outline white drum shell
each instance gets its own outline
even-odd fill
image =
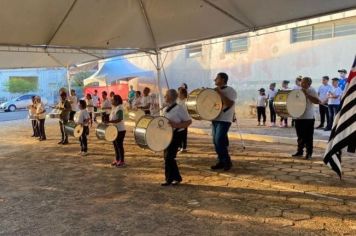
[[[99,123],[96,129],[96,135],[99,140],[105,140],[110,142],[114,141],[117,137],[118,135],[118,130],[116,126],[114,125],[110,125],[102,123]]]
[[[76,138],[78,138],[82,135],[83,131],[83,127],[81,125],[77,124],[76,124],[73,122],[69,122],[65,124],[64,127],[66,134],[72,136]]]

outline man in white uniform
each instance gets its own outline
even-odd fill
[[[78,105],[78,98],[77,98],[75,90],[72,89],[70,92],[71,94],[71,96],[69,96],[68,101],[70,102],[72,110],[70,113],[69,121],[73,121],[75,113],[79,110]]]
[[[192,122],[187,110],[176,102],[178,95],[176,90],[171,89],[166,92],[165,101],[167,105],[163,111],[164,116],[168,119],[170,123],[174,130],[172,140],[169,146],[164,150],[165,170],[165,183],[162,184],[162,186],[176,185],[180,183],[182,179],[175,159],[179,148],[181,145],[184,133],[184,129],[186,129]]]
[[[231,125],[234,119],[235,107],[235,101],[237,97],[236,91],[231,87],[227,86],[228,78],[228,74],[221,72],[216,75],[215,81],[215,85],[217,86],[215,89],[220,95],[223,102],[223,110],[219,116],[214,120],[212,122],[212,129],[213,141],[217,155],[218,160],[217,164],[211,167],[212,170],[223,169],[227,171],[231,169],[232,165],[231,159],[228,150],[229,143],[228,136],[228,132]]]
[[[311,159],[313,151],[313,143],[314,125],[315,121],[314,112],[314,104],[320,104],[320,99],[319,101],[318,95],[315,89],[311,87],[312,81],[310,77],[304,77],[301,83],[301,87],[304,94],[306,95],[307,101],[306,109],[302,116],[296,119],[295,127],[297,136],[298,148],[296,153],[291,156],[296,157],[303,156],[303,152],[304,146],[306,149],[306,154],[305,159]]]
[[[100,100],[98,96],[98,91],[96,90],[94,90],[94,94],[92,96],[92,100],[94,109],[94,113],[95,111],[96,113],[99,106],[99,102]],[[96,117],[94,114],[94,122],[96,121]]]

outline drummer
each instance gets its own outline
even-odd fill
[[[81,153],[80,151],[79,155],[84,156],[88,155],[87,154],[88,147],[87,140],[87,135],[89,135],[89,129],[88,125],[90,120],[90,117],[88,111],[86,110],[87,106],[86,102],[84,100],[80,100],[79,103],[79,111],[74,117],[74,119],[75,123],[80,125],[83,127],[83,131],[81,137],[79,138],[81,149]]]
[[[141,99],[141,103],[139,107],[138,105],[138,108],[143,110],[147,116],[147,113],[149,116],[150,112],[150,108],[152,103],[152,100],[150,94],[150,88],[146,87],[145,87],[143,91],[143,97]]]
[[[38,95],[36,98],[36,111],[37,123],[39,134],[39,141],[43,141],[46,140],[45,127],[44,128],[45,124],[46,112],[44,104],[41,101],[41,99]]]
[[[31,119],[31,122],[33,131],[33,135],[30,137],[39,137],[39,133],[37,124],[37,120],[35,119]],[[36,110],[36,96],[32,96],[32,105],[31,103],[28,107],[30,116],[31,115],[34,115]]]
[[[212,170],[223,169],[227,171],[231,169],[232,165],[231,159],[228,150],[229,143],[228,136],[228,132],[231,125],[234,119],[235,109],[235,101],[237,97],[236,91],[232,87],[227,86],[228,78],[228,74],[221,72],[216,75],[215,81],[215,85],[218,86],[214,89],[220,94],[223,104],[223,109],[220,115],[216,119],[212,121],[212,128],[213,140],[216,152],[218,156],[218,160],[217,164],[211,167]]]
[[[135,93],[135,97],[133,101],[133,108],[136,109],[140,106],[141,106],[141,101],[142,99],[141,95],[141,91],[136,91]]]
[[[65,91],[62,91],[60,94],[61,99],[55,108],[61,110],[60,118],[59,123],[61,133],[62,137],[60,142],[57,143],[60,144],[64,144],[62,145],[68,144],[68,137],[65,131],[65,127],[64,125],[68,122],[69,118],[69,115],[71,111],[71,105],[69,101],[67,99],[67,95]]]
[[[92,127],[93,121],[94,106],[92,97],[90,93],[89,92],[86,96],[85,103],[86,101],[86,110],[88,111],[90,118],[90,122],[89,120],[90,126],[91,127]]]
[[[71,106],[71,111],[69,116],[69,120],[72,121],[73,121],[75,113],[78,111],[78,99],[76,93],[77,92],[73,89],[71,89],[70,94],[69,98],[68,96],[68,101],[70,102]]]
[[[107,97],[107,93],[108,92],[104,91],[102,93],[102,98],[103,100],[101,104],[101,108],[103,112],[102,115],[102,121],[105,122],[109,121],[109,117],[111,109],[111,103],[109,99]]]
[[[113,166],[119,167],[123,167],[125,166],[124,157],[124,149],[123,144],[126,132],[126,130],[124,122],[124,112],[123,101],[120,95],[114,95],[112,101],[112,108],[110,114],[109,119],[107,123],[110,123],[115,124],[118,130],[118,135],[116,139],[113,142],[116,158],[112,163]]]
[[[166,92],[165,101],[167,105],[163,111],[164,116],[170,121],[170,125],[174,128],[173,137],[171,142],[169,146],[164,150],[165,170],[165,178],[166,182],[160,185],[164,186],[175,185],[179,184],[182,180],[177,164],[175,159],[178,151],[178,149],[181,145],[184,134],[184,130],[192,123],[191,119],[186,109],[180,105],[178,105],[176,101],[178,96],[177,91],[173,89],[170,89]]]
[[[312,81],[310,77],[304,77],[301,82],[301,89],[306,96],[307,100],[306,109],[302,116],[296,119],[295,126],[297,136],[298,148],[296,153],[291,156],[294,157],[298,157],[303,156],[303,150],[306,146],[306,152],[305,159],[311,159],[313,151],[313,143],[314,125],[315,121],[314,112],[314,104],[319,104],[321,103],[318,97],[318,95],[315,89],[311,87]]]
[[[287,91],[291,89],[288,87],[289,83],[289,81],[287,80],[283,80],[281,89],[279,90],[283,91]],[[280,127],[288,127],[288,118],[286,117],[281,117],[280,120]]]

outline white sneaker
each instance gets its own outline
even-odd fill
[[[78,155],[82,155],[83,152],[79,152]]]
[[[81,156],[87,156],[87,152],[83,152],[82,151]]]

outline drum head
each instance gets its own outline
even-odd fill
[[[303,115],[306,109],[306,97],[304,93],[300,90],[294,90],[290,92],[287,99],[287,108],[288,112],[293,118],[297,118]]]
[[[168,147],[172,140],[173,136],[173,131],[172,127],[168,124],[169,120],[167,118],[163,117],[155,117],[149,124],[149,125],[146,132],[146,141],[149,148],[153,151],[157,152],[165,150]]]
[[[222,108],[222,101],[220,96],[215,90],[209,89],[205,89],[205,90],[201,92],[197,98],[197,112],[203,120],[213,120],[219,116],[221,112]]]
[[[141,118],[141,117],[145,116],[145,112],[142,110],[138,110],[134,111],[130,111],[129,114],[129,119],[135,121],[136,124]]]
[[[112,125],[108,125],[105,130],[105,140],[110,142],[114,141],[117,137],[118,135],[118,131],[116,126]]]
[[[82,135],[83,131],[83,127],[80,125],[76,125],[73,132],[73,136],[77,138],[78,138]]]

